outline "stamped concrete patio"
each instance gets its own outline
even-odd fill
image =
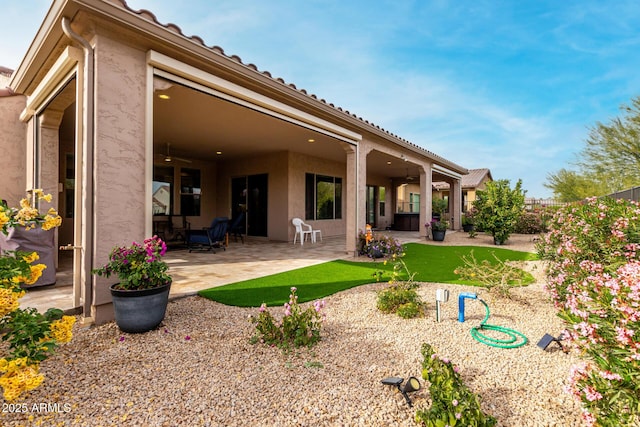
[[[242,243],[231,240],[227,249],[216,249],[215,253],[209,252],[189,252],[185,249],[176,249],[168,251],[165,259],[169,265],[173,281],[170,298],[196,294],[200,290],[295,269],[337,259],[353,259],[352,255],[346,254],[344,250],[345,236],[324,237],[322,242],[313,243],[307,242],[303,245],[286,242],[272,242],[256,239],[249,239]],[[66,310],[74,310],[69,253],[62,252],[55,285],[31,289],[21,300],[21,307],[34,307],[43,312],[51,306]],[[388,232],[402,242],[423,241],[416,232],[395,232]]]

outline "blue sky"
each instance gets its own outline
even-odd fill
[[[187,36],[198,35],[210,46],[221,46],[227,55],[233,55],[326,100],[399,136],[469,168],[490,168],[494,179],[522,180],[528,197],[549,197],[552,193],[543,186],[548,173],[570,166],[584,145],[590,127],[620,115],[619,107],[640,93],[640,4],[636,1],[455,0],[388,0],[310,0],[303,2],[295,0],[191,0],[183,3],[172,0],[127,0],[130,8],[151,10],[161,22],[178,24]],[[51,2],[44,0],[13,0],[3,5],[3,25],[0,30],[0,65],[15,69],[33,38]]]

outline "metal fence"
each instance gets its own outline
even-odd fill
[[[565,203],[554,199],[549,199],[525,198],[525,210],[532,211],[548,207],[560,207],[565,205]]]

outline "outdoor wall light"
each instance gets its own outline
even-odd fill
[[[402,393],[409,407],[412,407],[412,403],[407,393],[414,392],[420,390],[421,386],[420,382],[417,378],[413,376],[409,378],[404,386],[401,385],[404,380],[403,378],[395,377],[391,377],[385,378],[381,380],[382,384],[387,385],[391,385],[396,386],[398,390]]]

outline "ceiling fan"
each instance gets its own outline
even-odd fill
[[[405,179],[408,181],[411,181],[415,179],[416,177],[409,175],[408,168],[407,169],[406,168],[407,172]]]
[[[192,163],[192,161],[188,159],[183,158],[174,156],[171,155],[170,148],[170,143],[166,143],[166,154],[159,154],[159,156],[161,156],[165,162],[171,162],[175,160],[187,163]]]

